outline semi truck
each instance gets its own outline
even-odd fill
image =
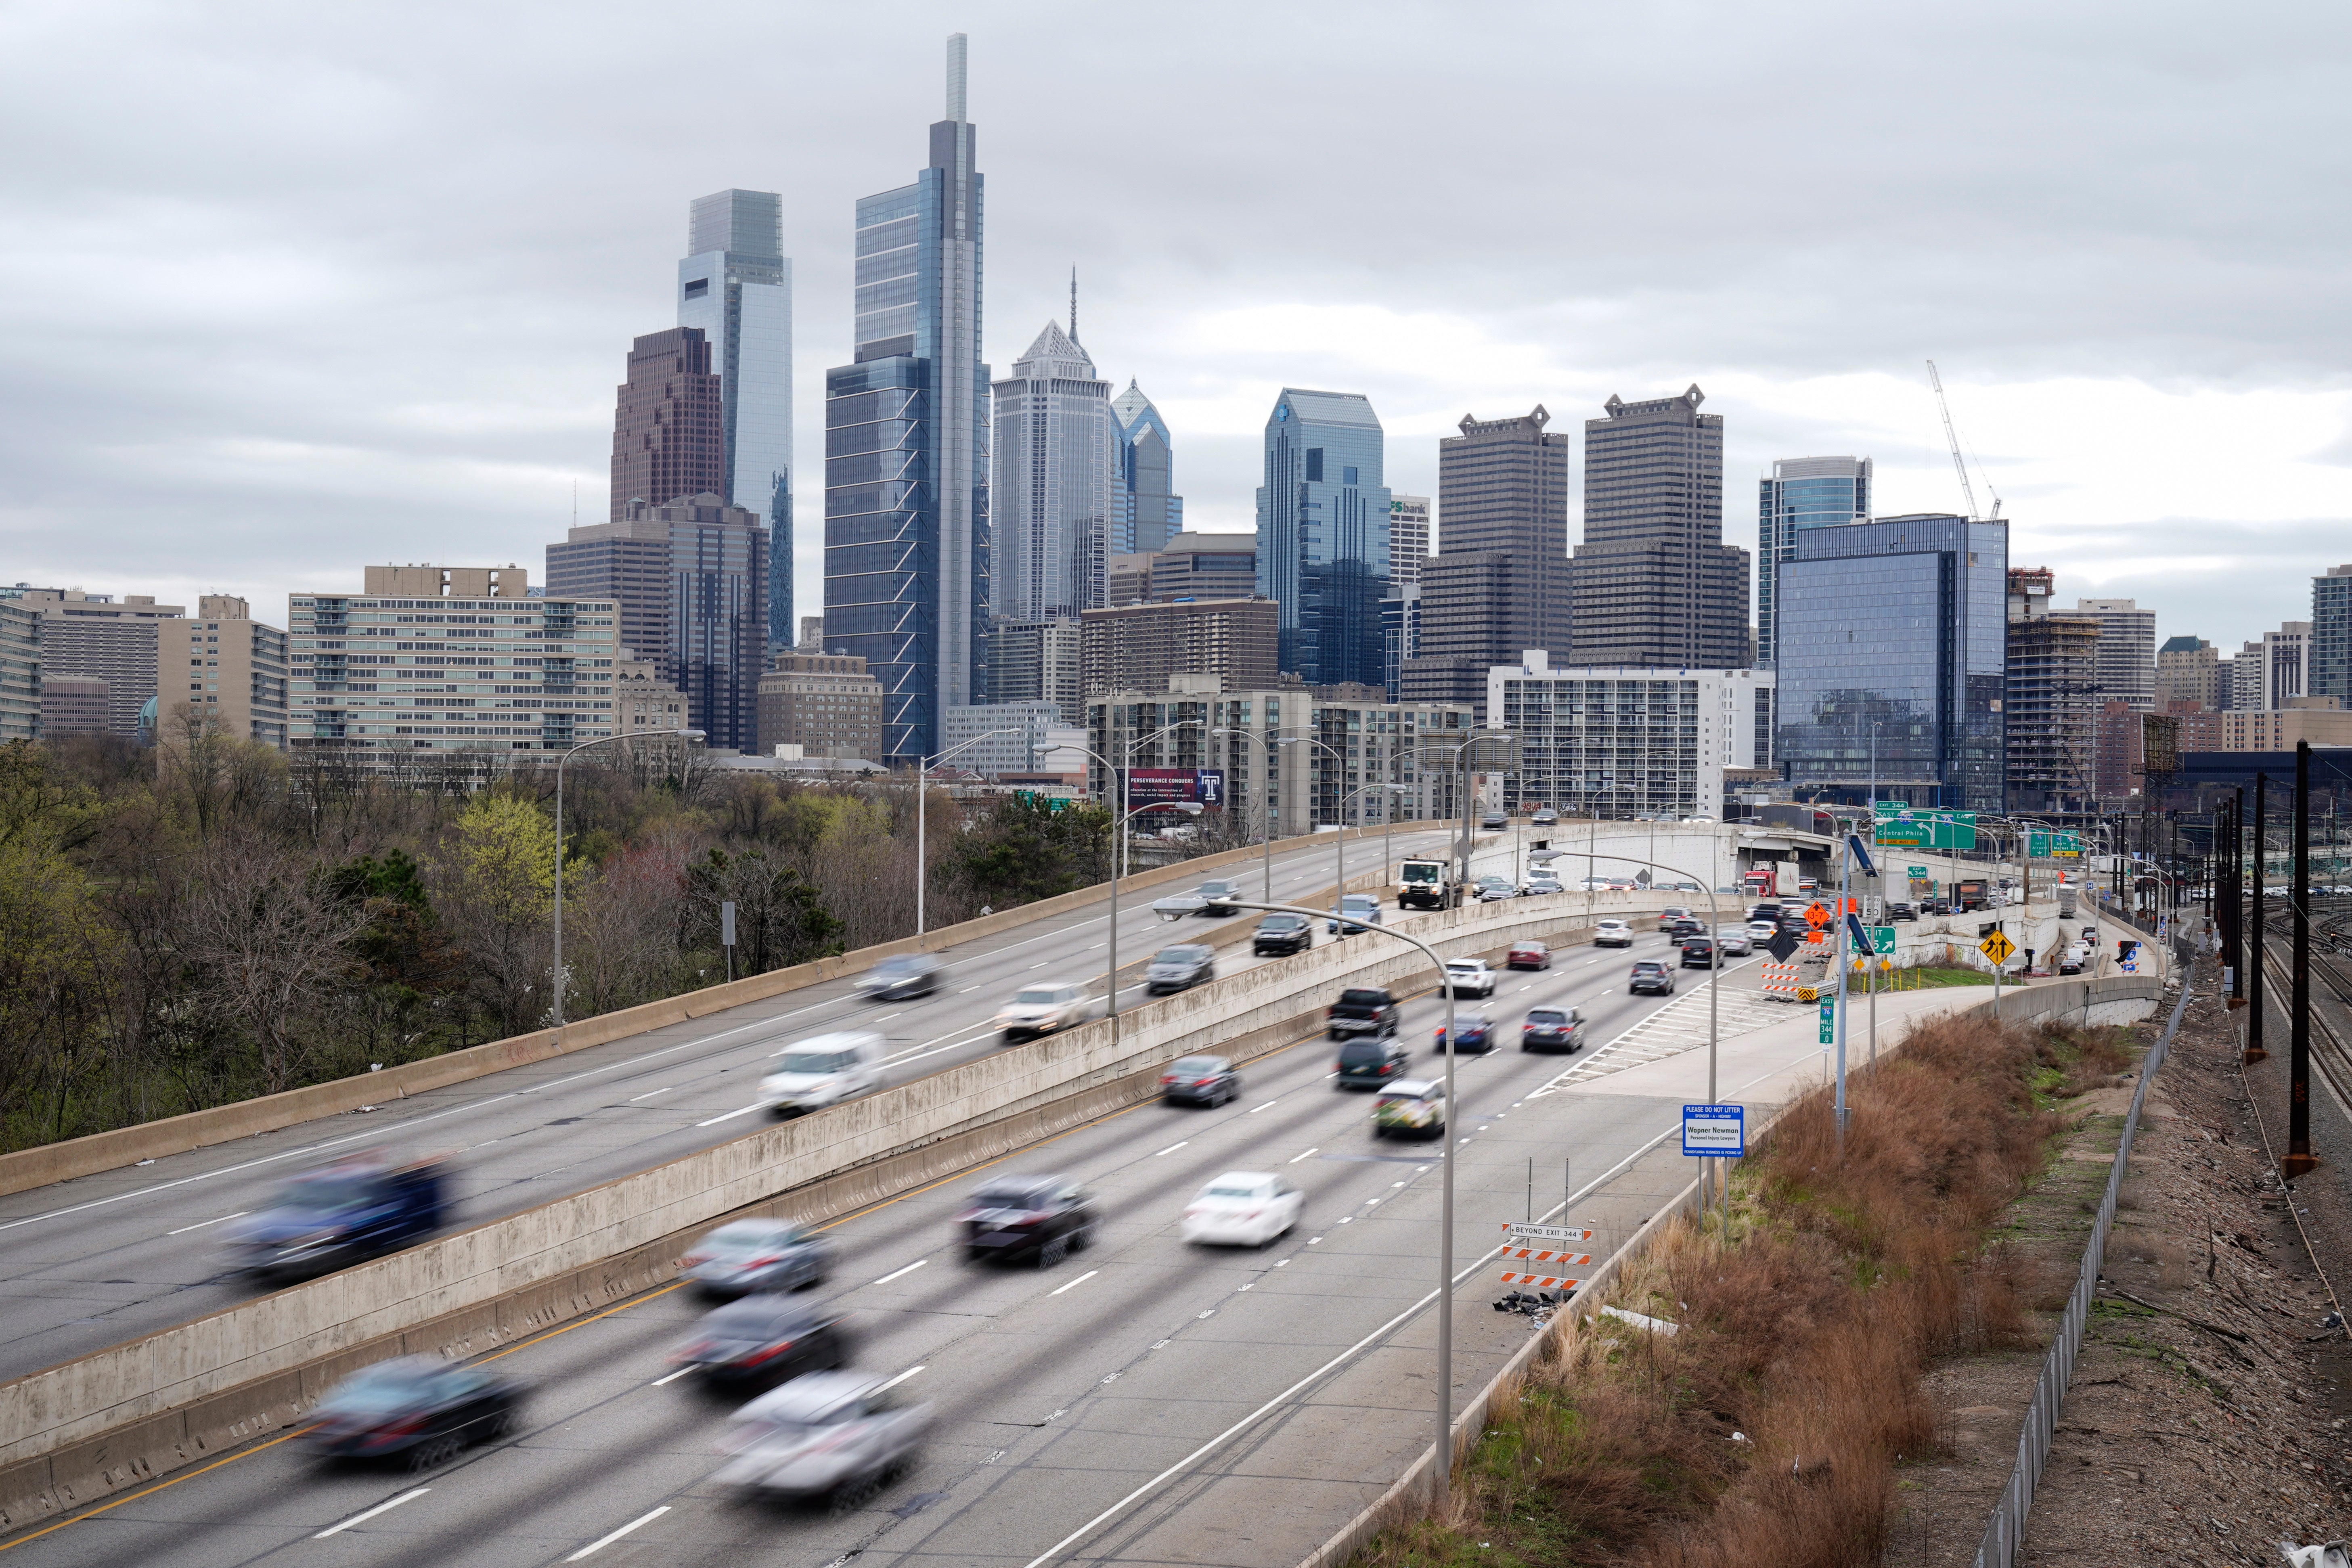
[[[1401,862],[1398,898],[1399,908],[1429,910],[1459,908],[1463,900],[1463,890],[1456,879],[1451,860],[1423,858],[1409,858]]]
[[[308,1278],[404,1248],[440,1229],[446,1215],[446,1159],[438,1155],[398,1163],[377,1152],[346,1158],[304,1173],[281,1187],[271,1206],[242,1221],[228,1239],[242,1271],[263,1279]]]
[[[1778,898],[1794,898],[1800,890],[1796,868],[1793,862],[1777,861],[1759,864],[1745,873],[1743,880],[1744,889],[1751,900],[1759,900]]]
[[[1980,910],[1988,907],[1990,897],[1988,882],[1980,879],[1963,879],[1952,882],[1952,902],[1955,912]]]

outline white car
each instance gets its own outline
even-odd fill
[[[1602,919],[1597,922],[1593,942],[1596,946],[1631,947],[1633,942],[1633,933],[1629,922],[1617,919]]]
[[[1210,1182],[1183,1211],[1181,1236],[1185,1242],[1264,1247],[1288,1231],[1298,1222],[1305,1194],[1279,1175],[1265,1173],[1236,1172],[1225,1173]]]
[[[881,1085],[880,1066],[887,1043],[882,1035],[868,1030],[819,1035],[794,1043],[775,1053],[775,1067],[760,1079],[760,1100],[774,1114],[788,1115],[814,1111],[873,1091]]]
[[[1049,983],[1025,986],[992,1019],[992,1026],[999,1030],[1006,1043],[1014,1043],[1070,1027],[1086,1021],[1092,1012],[1092,999],[1083,984]]]
[[[1454,996],[1475,995],[1483,998],[1491,998],[1498,978],[1482,959],[1453,959],[1444,963],[1444,987]]]

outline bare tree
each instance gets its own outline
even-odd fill
[[[197,883],[191,905],[194,955],[204,973],[202,992],[214,1009],[248,1032],[258,1056],[265,1093],[291,1088],[305,1076],[313,1042],[300,1026],[358,967],[352,945],[366,925],[365,912],[331,895],[317,868],[260,836],[241,834],[224,838],[196,870]]]

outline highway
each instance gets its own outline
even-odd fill
[[[1317,1039],[1251,1063],[1244,1094],[1215,1110],[1149,1104],[1111,1115],[1003,1161],[997,1170],[1075,1174],[1097,1194],[1103,1223],[1095,1247],[1048,1271],[963,1263],[949,1223],[977,1172],[880,1204],[831,1226],[844,1265],[818,1291],[850,1309],[860,1366],[907,1377],[906,1394],[932,1405],[940,1424],[920,1466],[863,1509],[845,1514],[735,1502],[708,1483],[730,1399],[673,1379],[665,1357],[705,1308],[678,1288],[660,1289],[497,1353],[490,1363],[536,1387],[520,1431],[425,1476],[320,1467],[292,1439],[263,1442],[76,1521],[19,1538],[25,1563],[171,1563],[179,1568],[299,1561],[326,1564],[735,1564],[749,1556],[824,1568],[847,1562],[1027,1566],[1141,1488],[1180,1485],[1235,1455],[1199,1449],[1255,1415],[1244,1445],[1276,1429],[1314,1432],[1307,1474],[1234,1482],[1239,1500],[1186,1514],[1186,1526],[1224,1542],[1216,1561],[1255,1562],[1249,1517],[1315,1480],[1359,1489],[1396,1473],[1393,1436],[1314,1401],[1317,1381],[1411,1339],[1435,1267],[1435,1148],[1371,1138],[1369,1097],[1331,1086],[1332,1047]],[[1630,962],[1670,951],[1651,935],[1631,950],[1566,949],[1549,972],[1506,975],[1490,1012],[1509,1028],[1503,1051],[1460,1061],[1458,1384],[1474,1388],[1526,1335],[1525,1321],[1487,1311],[1495,1270],[1475,1266],[1504,1220],[1523,1217],[1529,1160],[1538,1171],[1538,1210],[1556,1200],[1562,1158],[1594,1177],[1666,1132],[1706,1084],[1704,976],[1692,971],[1674,998],[1632,997],[1622,984]],[[1183,1202],[1221,1172],[1282,1171],[1309,1194],[1300,1227],[1260,1252],[1187,1247],[1176,1234]],[[1595,1044],[1574,1057],[1521,1055],[1515,1026],[1530,1005],[1578,1005]],[[1154,1561],[1162,1515],[1115,1512],[1087,1555]],[[1427,994],[1407,1004],[1406,1034],[1423,1065],[1443,1004]],[[1726,1017],[1753,1020],[1755,960],[1724,974]],[[1648,1078],[1641,1093],[1594,1093],[1588,1082],[1613,1062]],[[1399,1378],[1394,1403],[1426,1408],[1426,1360]],[[666,1075],[649,1067],[597,1091],[607,1108]],[[713,1116],[740,1097],[714,1084],[699,1107]]]

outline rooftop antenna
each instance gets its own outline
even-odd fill
[[[1079,342],[1077,321],[1077,270],[1074,264],[1071,271],[1070,301],[1070,326],[1069,336],[1074,343]]]

